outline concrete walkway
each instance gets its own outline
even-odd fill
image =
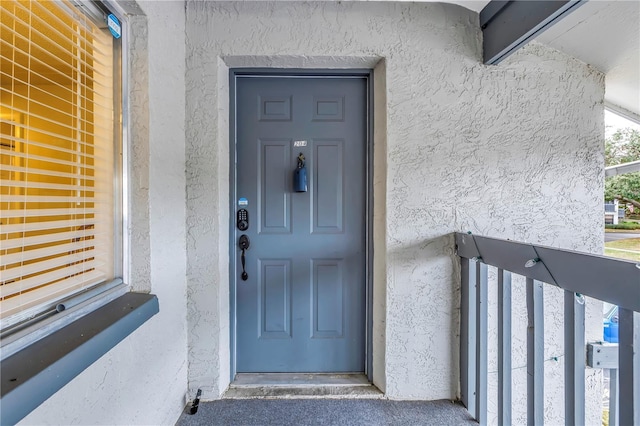
[[[198,412],[194,415],[187,414],[188,408],[175,425],[182,426],[203,426],[220,425],[263,426],[276,425],[280,426],[333,425],[360,425],[364,426],[389,425],[427,425],[439,426],[478,425],[463,406],[446,400],[436,401],[391,401],[380,399],[223,399],[217,401],[200,403]]]
[[[640,238],[640,233],[636,232],[605,232],[605,243],[608,242],[615,241],[623,239]]]

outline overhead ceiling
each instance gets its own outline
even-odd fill
[[[605,74],[605,100],[610,107],[618,112],[629,113],[630,118],[640,122],[640,0],[589,0],[537,37],[536,41],[566,53],[596,68]],[[458,4],[479,13],[489,2],[484,0],[451,0],[450,3]]]
[[[586,3],[538,37],[538,41],[565,52],[593,66],[605,74],[605,100],[613,106],[620,107],[633,113],[640,119],[640,1],[596,1],[592,0]]]

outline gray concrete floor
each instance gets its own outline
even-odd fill
[[[223,399],[211,402],[201,402],[198,411],[195,415],[189,415],[186,410],[175,425],[180,426],[198,426],[221,425],[257,426],[356,425],[368,426],[383,425],[428,425],[439,426],[478,425],[462,405],[445,400],[435,401],[392,401],[380,399]]]

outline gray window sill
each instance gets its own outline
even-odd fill
[[[2,361],[0,368],[1,391],[0,408],[0,425],[15,424],[111,349],[159,311],[158,299],[154,294],[127,293],[34,343]]]

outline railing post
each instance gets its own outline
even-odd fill
[[[476,352],[476,329],[475,325],[476,315],[476,300],[475,283],[476,279],[475,266],[476,262],[466,258],[461,258],[461,332],[460,345],[461,401],[467,408],[470,413],[475,414],[476,406],[475,402]]]
[[[509,288],[507,270],[527,278],[527,424],[540,425],[544,423],[544,317],[543,282],[555,285],[564,290],[565,356],[565,412],[567,425],[576,425],[585,423],[585,313],[581,301],[576,300],[576,293],[619,305],[619,352],[613,355],[610,345],[589,344],[590,366],[595,368],[594,359],[599,368],[613,368],[607,357],[617,360],[615,364],[620,369],[611,373],[612,397],[610,413],[612,422],[618,419],[621,426],[640,425],[640,295],[638,288],[640,265],[633,262],[495,238],[456,233],[456,248],[462,264],[461,303],[461,397],[468,410],[482,423],[486,423],[486,327],[486,303],[482,269],[491,266],[499,269],[498,392],[498,423],[502,425],[511,422],[510,400],[512,390],[510,372],[510,353]],[[616,395],[620,396],[616,405]]]
[[[475,417],[481,426],[487,425],[487,396],[488,382],[487,378],[488,362],[487,324],[488,318],[488,266],[480,261],[476,261],[476,340],[476,406]]]
[[[511,425],[512,419],[512,380],[511,371],[512,367],[511,358],[511,327],[512,315],[511,292],[511,273],[502,269],[498,269],[498,379],[498,423],[500,426]]]
[[[539,426],[544,424],[544,340],[543,317],[544,313],[543,308],[543,283],[528,277],[526,283],[527,288],[526,295],[526,299],[528,318],[527,341],[527,424],[530,426]]]
[[[619,413],[619,423],[621,426],[632,425],[640,425],[640,313],[619,307]]]
[[[618,369],[609,369],[610,380],[609,391],[609,422],[608,426],[618,426],[619,424],[618,418],[619,406],[619,396],[618,373]]]
[[[569,291],[564,291],[564,343],[565,361],[564,365],[565,373],[565,425],[581,426],[585,424],[585,315],[584,297]]]

